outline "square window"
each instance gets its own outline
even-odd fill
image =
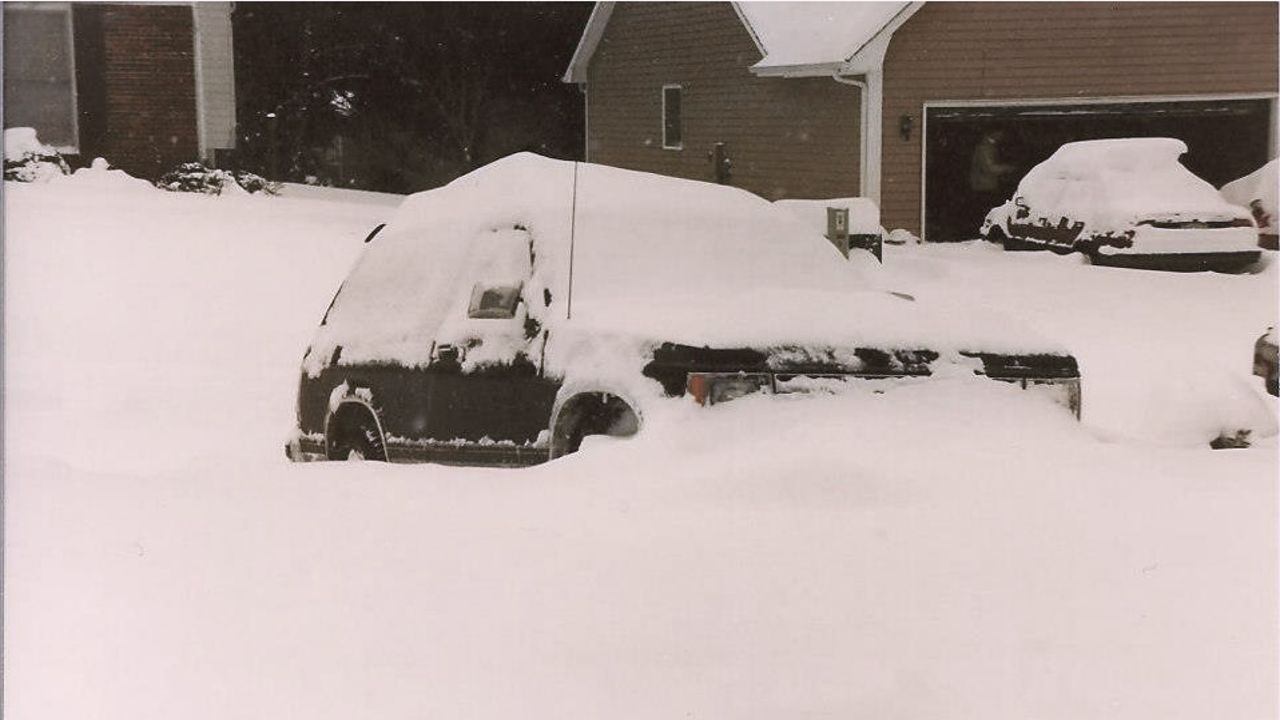
[[[682,87],[678,85],[664,85],[662,89],[663,141],[663,149],[682,149]]]
[[[74,152],[78,146],[71,11],[70,4],[6,4],[3,11],[4,127],[34,127],[43,143],[55,146],[64,152]]]

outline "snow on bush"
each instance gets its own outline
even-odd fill
[[[70,168],[61,155],[55,148],[40,142],[35,129],[27,127],[7,128],[4,132],[4,179],[21,182],[43,182],[55,177],[69,174]]]
[[[908,230],[900,228],[896,228],[888,233],[884,238],[884,242],[893,245],[917,245],[922,242],[921,238],[912,233]]]
[[[279,184],[270,182],[255,174],[244,171],[230,171],[208,167],[198,162],[181,163],[181,165],[162,176],[157,182],[157,186],[163,189],[176,192],[189,192],[219,195],[225,192],[236,193],[240,192],[274,194],[278,192]]]

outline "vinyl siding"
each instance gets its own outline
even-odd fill
[[[762,56],[729,3],[617,3],[588,69],[588,159],[593,162],[699,180],[712,180],[714,170],[708,156],[715,142],[725,142],[732,162],[731,183],[768,198],[819,198],[854,195],[858,192],[860,100],[857,88],[839,84],[828,78],[800,79],[757,78],[747,69]],[[662,85],[682,85],[683,150],[671,150],[662,147]]]
[[[1169,95],[1219,95],[1239,93],[1277,93],[1277,3],[969,3],[928,3],[895,33],[886,56],[882,169],[882,218],[885,225],[920,231],[922,111],[925,101],[1025,98],[1029,99]],[[909,141],[901,139],[897,127],[903,114],[912,116],[915,129]]]

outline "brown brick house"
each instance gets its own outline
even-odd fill
[[[210,159],[235,147],[235,112],[230,3],[161,3],[127,4],[6,2],[3,7],[4,33],[4,127],[35,127],[41,139],[85,164],[99,155],[134,175],[154,177],[182,161]]]
[[[866,195],[879,202],[885,227],[903,227],[940,241],[971,236],[984,210],[968,184],[975,148],[987,135],[997,135],[1009,185],[1063,142],[1091,138],[1162,135],[1183,138],[1191,149],[1183,162],[1215,185],[1251,172],[1276,155],[1276,103],[1278,84],[1277,4],[1221,2],[1132,3],[622,3],[598,2],[564,79],[585,91],[587,160],[692,178],[717,179],[717,154],[729,158],[718,177],[772,199]]]

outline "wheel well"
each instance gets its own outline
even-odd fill
[[[588,392],[573,396],[562,405],[554,417],[551,430],[550,455],[552,459],[578,451],[583,438],[589,435],[630,436],[639,430],[639,417],[631,405],[617,395],[601,392]]]
[[[326,425],[326,451],[331,459],[346,459],[333,457],[339,446],[366,437],[376,446],[376,452],[382,457],[370,459],[386,459],[384,438],[376,413],[367,405],[361,402],[348,400],[343,402],[333,412]]]

